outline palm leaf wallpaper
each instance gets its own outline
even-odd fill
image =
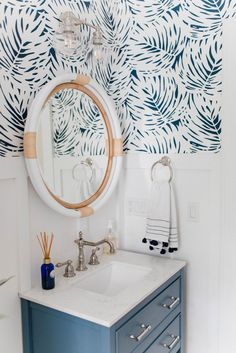
[[[105,155],[106,151],[106,142],[107,136],[104,123],[100,111],[91,98],[77,90],[73,89],[65,89],[56,93],[50,100],[50,107],[52,122],[53,145],[54,155],[58,157],[67,155],[75,157],[80,156],[84,156]]]
[[[207,151],[219,152],[221,144],[222,30],[223,19],[235,17],[236,11],[236,0],[49,0],[0,0],[0,157],[19,157],[23,151],[23,131],[29,107],[36,93],[52,78],[66,72],[77,72],[91,75],[104,88],[114,101],[122,130],[124,143],[124,150],[128,153],[140,152],[147,153],[194,153]],[[86,52],[81,50],[77,56],[68,58],[56,52],[54,47],[53,34],[57,27],[60,12],[72,10],[76,15],[100,26],[106,45],[109,49],[105,66],[92,67],[92,63],[86,61]],[[74,129],[69,121],[59,121],[56,139],[57,153],[73,153],[73,145],[79,142],[70,139],[67,129]],[[83,130],[83,137],[91,139],[94,153],[101,151],[99,127],[94,117],[94,131]],[[84,139],[80,136],[80,150],[85,148],[82,143]],[[84,124],[89,118],[84,117]]]

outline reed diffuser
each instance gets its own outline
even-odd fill
[[[41,231],[40,236],[37,235],[38,240],[43,254],[44,260],[44,262],[41,267],[41,272],[42,288],[46,290],[53,289],[55,286],[55,277],[54,266],[51,262],[50,253],[51,253],[51,249],[53,242],[54,238],[54,234],[52,233],[50,237],[46,232],[42,233]]]

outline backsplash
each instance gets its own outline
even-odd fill
[[[221,102],[222,36],[221,29],[223,20],[236,14],[236,0],[162,0],[96,0],[92,1],[74,0],[38,0],[36,5],[34,0],[10,1],[2,0],[0,4],[0,78],[1,82],[0,97],[0,157],[13,157],[20,156],[24,150],[22,142],[24,126],[29,106],[35,94],[43,85],[54,77],[65,72],[79,72],[92,75],[106,90],[114,100],[121,125],[124,141],[124,150],[128,153],[136,152],[157,153],[193,153],[203,151],[217,152],[220,148],[221,130]],[[82,51],[76,58],[67,58],[55,53],[53,46],[53,34],[57,26],[60,13],[70,9],[78,16],[98,23],[110,49],[106,64],[93,70],[89,62],[85,62],[85,55]]]

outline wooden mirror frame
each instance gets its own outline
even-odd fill
[[[123,155],[121,131],[114,107],[111,100],[103,89],[94,81],[89,76],[72,74],[66,74],[55,78],[42,88],[35,98],[30,108],[25,128],[24,137],[24,153],[27,169],[32,183],[35,189],[41,198],[47,205],[63,215],[74,217],[81,217],[90,216],[106,202],[112,193],[118,181],[121,169],[122,155]],[[70,203],[63,200],[54,194],[47,186],[42,178],[37,159],[37,151],[36,147],[37,131],[41,110],[49,98],[55,93],[64,88],[74,88],[79,90],[89,96],[97,106],[103,118],[103,121],[106,128],[108,141],[107,142],[107,165],[105,175],[97,191],[87,199],[79,203]]]

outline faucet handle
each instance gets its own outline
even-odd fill
[[[97,248],[92,249],[92,255],[91,253],[89,264],[92,265],[98,265],[100,262],[99,263],[98,258],[96,252],[101,249],[99,247],[95,247]]]
[[[81,230],[79,233],[79,238],[75,240],[74,239],[74,243],[76,243],[78,245],[82,244],[83,240],[83,233]]]
[[[67,260],[67,261],[62,263],[58,263],[57,262],[56,267],[59,268],[63,266],[67,266],[65,268],[65,272],[63,276],[67,278],[70,278],[75,276],[76,275],[74,269],[73,265],[71,264],[73,263],[72,260]]]

